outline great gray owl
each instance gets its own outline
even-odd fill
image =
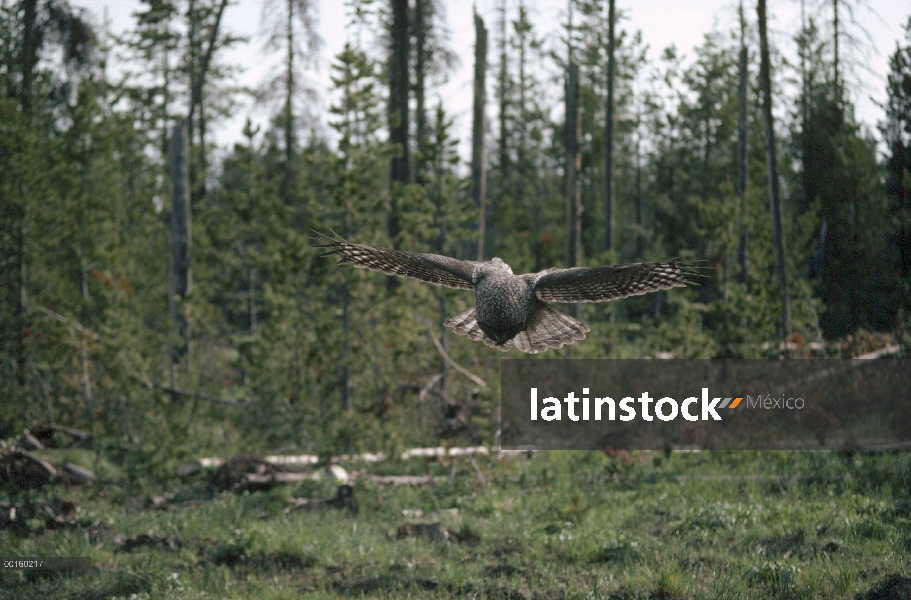
[[[570,303],[601,302],[692,284],[691,278],[699,275],[680,262],[659,262],[593,267],[555,268],[535,273],[514,275],[510,266],[499,258],[484,262],[460,260],[436,254],[410,252],[351,243],[337,236],[325,237],[317,247],[330,249],[323,256],[341,255],[339,264],[350,264],[392,275],[412,278],[442,286],[475,291],[476,305],[443,323],[459,334],[505,352],[513,348],[532,354],[574,343],[584,338],[590,328],[578,320],[555,310],[546,301]]]

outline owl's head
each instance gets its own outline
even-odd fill
[[[494,266],[507,272],[511,275],[514,274],[510,266],[501,259],[495,256],[490,262]]]

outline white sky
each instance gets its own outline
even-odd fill
[[[736,21],[737,0],[641,0],[637,2],[618,0],[618,7],[629,17],[620,25],[631,32],[641,30],[651,58],[656,60],[663,48],[671,44],[688,57],[692,57],[692,50],[702,42],[704,34],[716,28],[727,32]],[[902,26],[911,14],[911,4],[906,0],[864,0],[854,16],[872,38],[872,43],[863,37],[867,55],[858,54],[854,59],[862,66],[854,68],[854,81],[861,83],[853,91],[859,120],[874,128],[883,117],[883,110],[876,104],[884,102],[888,57],[903,38]],[[461,61],[446,84],[432,91],[428,99],[428,107],[436,104],[435,98],[441,98],[448,113],[455,118],[455,135],[461,138],[461,156],[467,159],[471,121],[471,91],[474,33],[471,6],[466,0],[444,0],[446,23],[451,33],[450,45]],[[262,0],[236,0],[226,9],[223,19],[223,31],[251,37],[251,42],[239,46],[223,56],[223,62],[240,64],[245,68],[238,83],[255,88],[281,57],[262,54],[262,40],[258,35]],[[321,114],[326,114],[331,98],[329,93],[331,60],[342,48],[348,35],[345,2],[321,0],[319,4],[319,29],[324,42],[318,68],[311,74],[320,94]],[[794,56],[793,37],[799,27],[799,0],[769,0],[769,25],[773,45],[786,56]],[[74,6],[87,8],[99,24],[106,6],[113,33],[121,33],[133,25],[132,13],[140,7],[137,0],[70,0]],[[553,44],[561,22],[566,19],[566,0],[526,0],[538,34],[548,36]],[[258,123],[266,122],[268,110],[247,100],[230,120],[214,125],[214,139],[225,149],[241,138],[240,132],[247,117]],[[489,31],[489,63],[496,63],[496,0],[478,0],[477,5]],[[805,0],[809,7],[817,7],[827,19],[831,14],[830,2],[826,0]],[[745,8],[748,20],[755,25],[755,0],[748,0]],[[494,67],[488,73],[488,89],[492,90]],[[512,8],[519,0],[509,0]]]

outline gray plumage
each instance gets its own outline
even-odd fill
[[[574,343],[591,330],[583,323],[554,309],[547,302],[579,303],[608,301],[693,284],[690,278],[698,276],[683,263],[673,261],[592,267],[556,268],[534,273],[514,275],[511,268],[498,257],[488,261],[465,261],[431,253],[415,253],[351,243],[337,236],[333,238],[325,237],[318,247],[330,249],[323,256],[341,256],[340,264],[349,264],[391,275],[408,277],[447,287],[475,291],[476,305],[443,323],[456,333],[505,352],[513,348],[532,354]]]

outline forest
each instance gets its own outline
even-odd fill
[[[787,31],[797,55],[784,54],[769,31],[766,0],[739,2],[687,57],[674,47],[650,48],[629,24],[630,2],[569,0],[554,32],[539,32],[526,0],[497,0],[492,15],[474,14],[473,55],[454,55],[443,0],[346,0],[345,46],[331,61],[331,90],[316,90],[309,75],[321,49],[317,0],[263,0],[262,40],[240,37],[224,26],[229,0],[140,0],[130,29],[113,34],[104,19],[65,0],[0,0],[0,500],[0,555],[92,557],[89,575],[0,573],[0,598],[488,597],[493,598],[906,598],[911,594],[909,452],[499,452],[501,359],[911,358],[911,13],[882,15],[905,24],[891,51],[879,121],[873,128],[855,117],[857,49],[865,43],[855,0],[799,1],[800,20]],[[577,315],[592,328],[585,340],[541,355],[507,354],[453,334],[442,322],[473,305],[473,294],[337,265],[316,245],[333,232],[355,243],[476,260],[503,259],[515,272],[678,259],[702,266],[698,285],[580,307]],[[459,57],[473,72],[470,140],[458,140],[453,115],[437,93]],[[280,60],[259,89],[241,87],[231,49],[260,47]],[[219,128],[251,97],[270,117],[264,125],[248,119],[241,140],[225,148],[214,141]],[[314,112],[319,93],[330,99],[327,115]]]
[[[477,14],[472,156],[459,156],[449,113],[432,92],[452,69],[442,5],[436,0],[348,1],[349,41],[331,63],[333,101],[328,115],[311,115],[306,71],[320,47],[312,0],[269,1],[266,47],[282,56],[281,68],[257,91],[234,85],[237,67],[218,59],[229,47],[256,43],[220,29],[228,0],[142,0],[132,30],[112,36],[89,14],[59,0],[2,2],[0,200],[2,204],[2,438],[36,421],[79,427],[119,452],[134,452],[163,463],[220,447],[262,451],[289,446],[308,451],[374,451],[444,439],[491,444],[495,437],[499,353],[453,335],[441,323],[472,303],[472,295],[333,265],[315,245],[314,236],[334,231],[353,242],[473,259],[500,256],[518,273],[560,266],[611,264],[678,258],[702,261],[708,275],[698,287],[581,307],[593,330],[582,343],[547,353],[548,358],[734,358],[788,356],[844,357],[896,344],[907,357],[911,274],[911,19],[891,55],[883,117],[876,131],[855,121],[845,54],[857,41],[850,3],[802,4],[795,63],[768,46],[764,3],[740,6],[738,21],[709,33],[685,62],[671,46],[656,53],[624,25],[624,10],[612,0],[569,0],[556,44],[538,35],[522,2],[500,1],[491,30]],[[218,152],[211,135],[244,95],[256,92],[273,113],[268,127],[246,126],[242,141]],[[107,64],[116,53],[128,69],[113,75]]]

